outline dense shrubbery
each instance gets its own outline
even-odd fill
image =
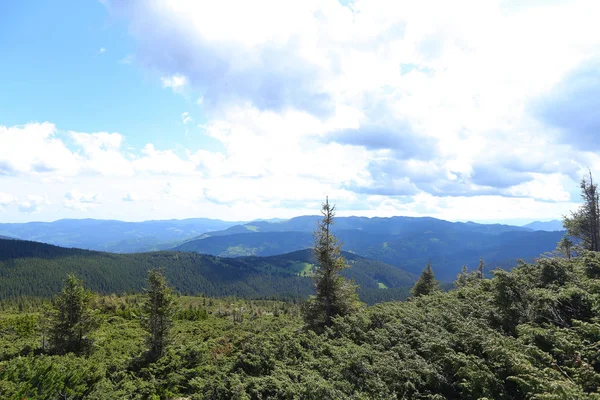
[[[483,399],[599,399],[600,377],[600,254],[589,252],[571,261],[557,258],[540,260],[533,264],[522,263],[511,271],[497,271],[491,280],[466,276],[451,292],[437,292],[403,302],[386,303],[366,308],[362,313],[337,318],[321,335],[305,330],[300,315],[300,305],[292,303],[187,297],[179,297],[172,330],[173,342],[157,362],[151,363],[144,358],[144,333],[139,323],[142,300],[137,296],[96,298],[95,305],[102,313],[102,326],[91,335],[92,347],[87,355],[46,355],[41,350],[41,307],[35,302],[22,304],[24,313],[7,303],[0,317],[0,397],[8,399],[87,399],[169,399],[184,396],[194,399],[259,399],[264,398],[311,399],[343,398],[366,399]]]

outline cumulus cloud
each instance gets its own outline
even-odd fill
[[[100,197],[98,194],[88,193],[82,193],[75,189],[70,191],[65,194],[63,203],[65,207],[74,210],[85,211],[94,206],[101,203]]]
[[[598,112],[600,108],[600,58],[584,62],[569,72],[547,93],[532,103],[532,112],[543,122],[549,126],[558,129],[561,141],[572,145],[581,151],[595,151],[600,150],[600,141],[597,137],[600,133],[600,116]]]
[[[85,193],[97,192],[97,188],[76,186],[74,176],[101,186],[120,185],[110,196],[131,212],[182,213],[203,210],[225,216],[268,217],[267,210],[296,214],[328,194],[356,213],[379,215],[419,215],[425,213],[440,217],[473,219],[506,215],[500,209],[532,217],[556,217],[577,199],[577,181],[587,166],[600,169],[597,141],[591,135],[597,130],[598,65],[600,42],[596,24],[600,5],[584,0],[549,2],[481,1],[477,0],[402,2],[357,0],[346,6],[335,0],[233,2],[171,2],[160,0],[123,2],[107,0],[103,3],[127,22],[138,44],[135,65],[153,71],[163,86],[198,102],[179,117],[185,126],[194,122],[191,115],[202,115],[201,133],[219,143],[219,152],[203,148],[160,148],[152,143],[126,151],[126,138],[117,132],[59,133],[51,123],[0,128],[0,179],[21,177],[47,188],[54,182],[77,187]],[[134,194],[153,201],[151,205],[130,202]],[[89,212],[108,207],[108,201]],[[17,199],[25,195],[8,192]]]
[[[80,160],[80,166],[86,173],[97,173],[109,175],[132,175],[133,173],[130,163],[125,157],[121,150],[121,145],[123,141],[123,136],[117,133],[100,132],[98,133],[91,133],[69,132],[70,136],[77,146]]]
[[[74,174],[77,169],[77,158],[65,145],[63,141],[57,136],[55,126],[50,123],[33,123],[22,126],[5,127],[0,125],[0,175],[10,175],[15,176],[32,174],[41,175],[45,173],[61,171],[59,173]]]
[[[37,195],[28,195],[25,199],[21,200],[17,203],[19,211],[25,213],[30,213],[28,214],[39,212],[43,205],[50,204],[48,200],[45,197]]]
[[[68,200],[76,201],[80,203],[91,204],[96,204],[100,203],[99,196],[98,194],[90,194],[82,193],[76,190],[71,190],[65,194],[65,198]]]
[[[14,197],[9,194],[0,192],[0,206],[5,206],[9,205],[14,204],[15,200]]]
[[[226,154],[195,156],[203,172],[213,165],[212,174],[244,173],[249,177],[267,176],[280,167],[269,153],[266,159],[246,154],[260,153],[268,144],[289,161],[308,158],[335,143],[347,153],[349,146],[364,148],[360,156],[347,154],[369,173],[357,172],[357,178],[342,177],[340,184],[364,193],[404,193],[419,190],[438,195],[493,195],[531,181],[534,173],[578,175],[583,165],[573,152],[548,139],[523,111],[530,99],[544,92],[549,83],[556,82],[600,44],[588,2],[527,5],[517,3],[462,0],[458,5],[435,1],[390,4],[382,1],[355,1],[349,7],[333,1],[234,3],[153,2],[107,3],[110,9],[127,19],[140,45],[139,55],[147,66],[160,70],[172,85],[175,77],[196,90],[209,116],[206,133],[225,144]],[[424,171],[411,168],[381,172],[380,163],[427,162],[436,176],[423,181]],[[561,33],[556,30],[566,19],[578,21],[577,25]],[[280,126],[276,135],[265,134],[267,125]],[[318,171],[295,171],[291,173],[319,176]],[[529,26],[533,19],[539,22],[533,32]]]
[[[295,2],[265,1],[249,4],[232,1],[213,3],[156,2],[148,3],[139,1],[130,3],[109,2],[109,7],[117,13],[132,19],[132,30],[139,40],[140,48],[139,58],[146,64],[154,66],[169,73],[167,80],[172,83],[172,76],[186,77],[202,93],[204,106],[215,107],[224,102],[243,102],[250,99],[258,108],[280,110],[290,106],[321,113],[331,110],[333,100],[327,83],[336,67],[336,58],[327,53],[326,42],[319,43],[328,32],[310,32],[326,27],[329,20],[338,18],[342,12],[345,25],[352,22],[350,9],[338,7],[327,1],[325,8],[315,1]]]

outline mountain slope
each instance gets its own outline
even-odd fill
[[[344,250],[372,259],[384,262],[415,274],[419,274],[428,261],[432,262],[437,278],[443,281],[453,281],[464,264],[474,269],[482,256],[486,262],[488,270],[498,267],[510,267],[516,264],[517,259],[531,260],[543,253],[553,250],[562,236],[562,232],[552,232],[521,230],[509,230],[504,226],[481,226],[477,224],[457,224],[441,222],[433,220],[420,225],[411,220],[404,231],[391,230],[395,233],[382,233],[383,229],[375,229],[375,233],[362,230],[342,230],[338,228],[335,233],[343,243]],[[312,232],[255,232],[206,237],[190,241],[174,249],[181,251],[192,251],[222,256],[245,256],[249,255],[266,256],[308,248],[313,245]]]
[[[376,289],[382,287],[400,287],[415,284],[417,276],[382,262],[370,259],[348,252],[342,251],[342,254],[350,267],[342,272],[347,278],[354,280],[363,287]],[[270,268],[275,267],[301,274],[310,275],[309,267],[315,265],[315,258],[312,249],[305,249],[280,255],[265,257],[240,257],[239,260],[247,260],[256,263],[263,263]]]
[[[100,293],[123,293],[141,290],[144,285],[147,271],[155,267],[163,267],[170,282],[176,289],[185,294],[205,294],[211,296],[236,296],[248,298],[283,298],[306,297],[312,293],[312,281],[308,276],[311,254],[307,251],[270,258],[261,257],[223,258],[193,253],[171,252],[166,251],[134,254],[117,254],[66,248],[28,241],[0,240],[0,299],[21,296],[49,296],[59,291],[67,274],[74,273],[84,279],[89,288]],[[388,265],[348,254],[351,267],[345,270],[343,274],[355,280],[363,288],[358,292],[363,301],[390,300],[405,297],[415,280],[414,276]],[[379,289],[381,283],[390,289]]]
[[[539,256],[556,248],[556,244],[563,236],[563,232],[546,232],[542,231],[526,232],[508,232],[498,235],[486,235],[473,233],[458,235],[441,234],[428,232],[408,237],[403,237],[370,248],[360,254],[367,257],[383,261],[413,273],[420,273],[427,262],[431,261],[437,279],[444,281],[453,281],[464,264],[473,270],[478,265],[480,257],[484,259],[487,272],[498,267],[510,268],[516,265],[518,259],[531,261]]]
[[[239,223],[202,218],[195,219],[147,221],[141,222],[128,222],[109,220],[81,219],[65,219],[52,222],[6,223],[0,224],[0,234],[14,238],[42,242],[67,247],[76,247],[94,250],[118,252],[134,252],[166,249],[172,247],[185,240],[208,231],[224,229]]]
[[[267,256],[291,252],[305,248],[311,247],[314,241],[312,233],[304,232],[259,232],[251,234],[245,233],[236,233],[220,236],[209,236],[203,239],[198,239],[187,242],[172,249],[176,251],[190,251],[224,257],[231,257],[255,255],[258,256]]]

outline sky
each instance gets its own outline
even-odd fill
[[[519,223],[560,218],[580,205],[579,181],[589,169],[600,177],[600,78],[600,1],[554,0],[356,1],[314,0],[195,1],[139,0],[59,0],[47,1],[0,2],[0,222],[51,221],[64,218],[102,218],[132,221],[205,217],[237,221],[316,214],[327,195],[341,216],[428,216],[450,220]]]

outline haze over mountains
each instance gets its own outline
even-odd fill
[[[333,231],[343,243],[343,250],[416,274],[420,273],[427,261],[431,261],[437,277],[444,281],[452,281],[463,265],[474,268],[482,257],[486,262],[487,270],[497,267],[512,267],[519,258],[529,260],[554,249],[563,235],[563,231],[554,231],[561,221],[537,222],[521,227],[511,225],[452,222],[426,217],[393,217],[389,218],[337,217]],[[37,241],[60,246],[120,253],[132,253],[162,250],[193,252],[223,257],[262,256],[275,256],[309,248],[313,245],[313,232],[320,217],[315,215],[281,220],[256,221],[240,223],[208,219],[196,219],[130,222],[88,219],[16,224],[0,224],[0,235],[25,240]]]
[[[74,247],[92,250],[126,253],[167,249],[176,245],[186,239],[209,231],[225,229],[239,222],[224,221],[205,218],[193,218],[180,220],[154,220],[139,222],[128,222],[113,220],[89,219],[64,219],[51,222],[8,223],[0,224],[0,235],[25,240],[37,241],[65,247]]]

